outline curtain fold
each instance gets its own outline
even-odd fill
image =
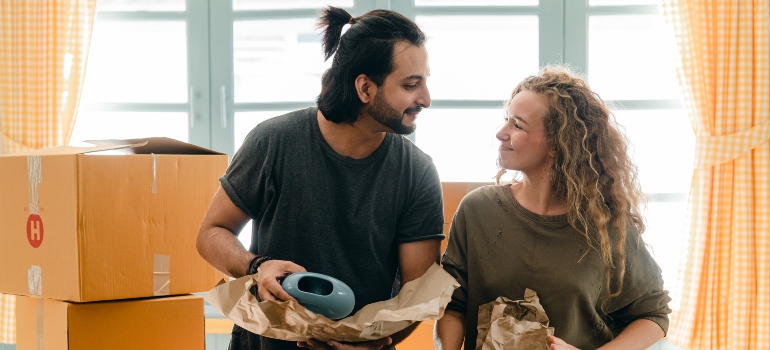
[[[13,0],[0,2],[0,154],[5,154],[40,148],[64,145],[68,143],[75,121],[84,74],[97,0],[44,0],[37,1]],[[0,295],[0,343],[15,344],[15,300],[13,296]]]
[[[681,59],[679,73],[687,107],[696,136],[695,168],[689,199],[689,236],[687,256],[680,268],[680,289],[674,294],[679,307],[674,312],[668,337],[676,344],[686,349],[770,349],[770,142],[770,0],[664,0],[661,7],[663,14],[674,29]]]

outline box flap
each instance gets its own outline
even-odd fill
[[[124,153],[133,154],[189,154],[193,155],[208,154],[221,155],[221,153],[191,144],[166,137],[151,137],[146,138],[119,140],[112,139],[108,140],[87,140],[85,142],[100,146],[115,145],[138,145],[136,146],[120,148],[118,150]]]
[[[140,143],[138,144],[125,143],[121,144],[105,144],[94,147],[83,147],[61,146],[27,151],[9,154],[2,154],[0,157],[29,156],[66,155],[88,153],[109,150],[113,150],[136,147],[143,145]]]

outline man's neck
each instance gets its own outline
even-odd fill
[[[319,110],[317,113],[317,119],[321,133],[325,140],[336,153],[355,159],[362,159],[368,157],[381,145],[387,133],[379,129],[366,118],[361,118],[355,122],[351,123],[335,123],[327,120]]]

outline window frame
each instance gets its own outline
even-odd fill
[[[315,101],[265,102],[234,103],[233,25],[237,20],[317,18],[317,9],[309,8],[254,10],[233,10],[232,0],[185,0],[185,11],[98,11],[96,20],[123,21],[185,21],[187,34],[188,98],[186,103],[91,103],[81,105],[81,111],[126,112],[180,112],[188,114],[188,139],[190,143],[232,155],[234,154],[234,114],[240,112],[288,111],[315,105]],[[535,6],[416,6],[414,0],[354,0],[353,6],[345,9],[356,16],[377,8],[395,10],[414,20],[417,16],[512,15],[537,15],[539,19],[539,65],[557,62],[567,63],[588,77],[589,47],[588,21],[591,16],[616,15],[655,14],[659,11],[657,5],[589,6],[589,0],[542,0]],[[612,100],[608,102],[628,110],[684,109],[678,99],[648,99],[644,100]],[[476,100],[434,99],[431,109],[499,109],[502,101],[494,99]],[[673,193],[647,193],[651,202],[686,202],[687,192]],[[407,137],[414,141],[420,136],[419,130]]]
[[[151,103],[137,102],[123,103],[101,102],[81,103],[79,110],[85,112],[180,112],[188,115],[188,141],[199,146],[210,148],[209,107],[209,33],[208,0],[186,0],[186,11],[97,11],[94,21],[112,21],[135,22],[158,21],[176,21],[185,22],[186,32],[187,62],[188,71],[187,76],[187,101],[183,103]]]

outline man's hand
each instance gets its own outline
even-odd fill
[[[290,274],[298,272],[306,272],[305,268],[290,261],[276,260],[268,260],[261,264],[258,270],[259,271],[257,283],[258,283],[258,296],[260,300],[285,301],[291,300],[296,302],[297,300],[289,295],[282,287],[279,281]]]
[[[380,350],[387,346],[392,344],[392,340],[389,336],[381,339],[371,341],[350,343],[343,343],[333,340],[329,340],[326,344],[315,339],[310,339],[306,342],[298,342],[297,347],[319,350]]]

